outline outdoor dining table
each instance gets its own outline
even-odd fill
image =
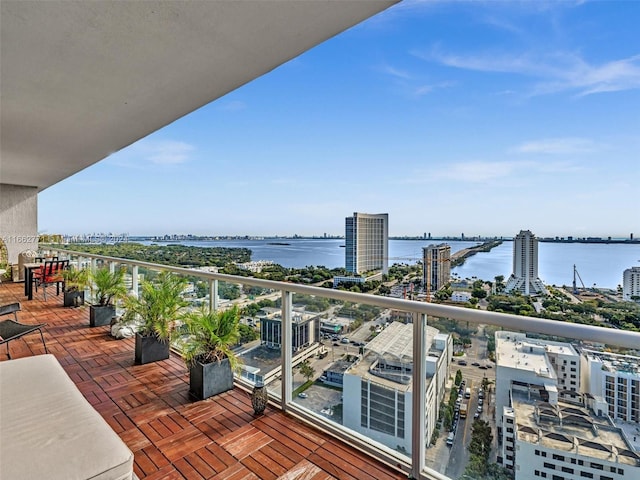
[[[44,262],[34,262],[30,263],[24,263],[24,276],[25,280],[24,289],[24,293],[28,300],[33,300],[33,272],[37,269],[44,265]]]

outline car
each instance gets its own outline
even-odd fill
[[[477,413],[481,413],[483,410],[481,405],[480,404],[477,408]]]
[[[339,343],[335,342],[333,344],[334,347],[339,347],[340,345]]]
[[[323,375],[319,377],[319,380],[322,382],[326,382],[327,380],[327,376],[325,375]]]
[[[479,406],[483,405],[483,399],[481,398],[479,398],[478,403],[478,405],[481,405]]]
[[[487,368],[485,365],[481,365],[477,368],[484,370],[488,369]]]
[[[486,364],[485,367],[488,369],[490,369],[494,367],[490,364]]]
[[[298,394],[299,399],[300,398],[304,398],[303,399],[308,397],[308,395],[306,393],[302,392]]]
[[[478,367],[479,365],[480,367],[480,363],[478,362],[474,362],[470,365]]]
[[[341,339],[341,343],[346,344],[350,343],[350,340],[348,338],[344,337]]]
[[[448,436],[446,442],[447,446],[452,446],[454,442],[455,435],[452,431]]]
[[[466,366],[467,364],[468,363],[464,360],[459,360],[458,363],[459,365]]]
[[[474,420],[479,418],[480,414],[481,413],[476,412],[475,414],[474,412]]]

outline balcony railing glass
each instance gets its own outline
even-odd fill
[[[250,389],[257,381],[266,384],[272,400],[278,402],[283,410],[324,429],[395,466],[415,478],[460,478],[465,474],[475,417],[488,422],[493,438],[489,461],[500,459],[505,466],[511,466],[513,457],[511,447],[502,445],[502,407],[511,404],[515,394],[554,395],[572,400],[571,392],[578,390],[579,377],[567,367],[566,374],[558,363],[558,374],[549,370],[547,363],[540,363],[539,349],[545,350],[545,361],[563,362],[568,353],[559,347],[552,356],[547,353],[556,342],[584,343],[595,349],[604,346],[620,351],[640,346],[639,333],[457,307],[355,293],[303,285],[227,275],[57,249],[58,255],[95,269],[104,264],[113,268],[126,267],[128,287],[136,293],[141,281],[165,270],[189,277],[190,285],[184,294],[193,307],[206,302],[214,309],[223,309],[235,303],[243,307],[242,323],[247,334],[238,349],[244,364],[243,373],[235,381]],[[506,391],[497,384],[496,339],[505,349],[517,347],[522,356],[513,362],[533,362],[530,369],[532,380],[512,382]],[[548,385],[546,390],[534,390],[533,385]]]

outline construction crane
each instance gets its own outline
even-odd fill
[[[578,294],[579,292],[576,282],[576,277],[579,279],[582,286],[583,290],[587,290],[576,268],[576,266],[574,263],[573,268],[573,294]]]

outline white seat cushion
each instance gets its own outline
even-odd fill
[[[133,478],[133,454],[127,446],[83,396],[53,355],[40,355],[31,357],[0,362],[0,479],[5,480],[39,479],[56,480],[92,479],[97,480],[124,480]]]

